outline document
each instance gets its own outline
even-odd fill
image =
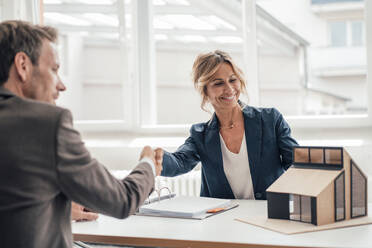
[[[158,216],[165,217],[187,218],[196,219],[203,219],[210,216],[233,208],[239,205],[236,203],[232,203],[232,201],[228,199],[221,199],[204,197],[186,196],[173,196],[175,197],[165,199],[147,204],[140,207],[137,214],[140,215]]]

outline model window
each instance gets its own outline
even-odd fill
[[[351,161],[351,203],[352,207],[351,212],[351,216],[352,218],[366,215],[366,188],[367,184],[365,176],[364,176],[356,165]]]
[[[328,164],[342,164],[342,149],[325,149],[325,163]]]
[[[301,196],[301,221],[304,222],[311,223],[311,197],[307,196]]]
[[[300,196],[298,195],[292,195],[291,193],[289,200],[290,218],[290,220],[295,220],[300,221]]]
[[[297,163],[309,163],[309,148],[294,148],[294,162]]]
[[[323,164],[324,162],[323,153],[323,149],[317,148],[311,148],[310,151],[310,162],[312,163],[316,163]]]
[[[345,175],[343,171],[335,180],[335,184],[334,182],[335,188],[335,220],[337,221],[344,220],[345,218],[345,192],[344,188],[345,180]]]

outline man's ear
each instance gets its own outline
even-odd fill
[[[16,72],[21,82],[23,83],[27,82],[31,74],[32,68],[32,63],[29,57],[23,52],[19,52],[15,55],[14,62]]]

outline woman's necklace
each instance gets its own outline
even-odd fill
[[[230,125],[224,126],[220,126],[220,130],[229,129],[231,129],[235,127],[235,123],[232,121],[228,124]]]
[[[220,128],[220,130],[226,130],[224,129],[230,130],[238,126],[237,124],[238,124],[240,120],[235,120],[235,122],[233,121],[234,111],[234,109],[231,116],[230,116],[231,118],[228,125],[224,126],[221,125]]]

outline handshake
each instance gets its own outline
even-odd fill
[[[145,146],[142,151],[140,156],[140,160],[144,158],[148,158],[148,159],[152,160],[155,166],[155,170],[156,176],[159,176],[162,170],[163,151],[161,148],[157,148],[154,150],[149,146]],[[98,218],[98,214],[93,212],[92,212],[81,205],[78,204],[74,202],[72,202],[71,209],[71,219],[77,221],[89,220],[94,220]]]
[[[155,166],[156,177],[157,175],[158,177],[161,173],[162,170],[163,152],[164,154],[163,149],[159,148],[157,148],[154,150],[149,146],[145,146],[142,151],[140,156],[140,160],[144,158],[147,158],[152,160]]]

